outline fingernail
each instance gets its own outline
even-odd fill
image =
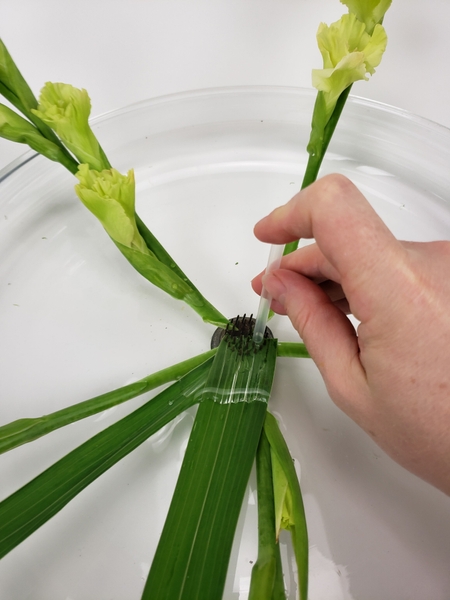
[[[277,275],[275,270],[274,272],[267,274],[263,276],[262,281],[263,285],[273,300],[275,300],[284,306],[285,302],[286,288],[284,284]]]

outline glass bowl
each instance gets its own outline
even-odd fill
[[[120,386],[208,349],[213,329],[188,308],[154,288],[127,265],[93,216],[80,204],[73,190],[75,179],[61,167],[29,152],[0,173],[0,423],[48,413]],[[208,90],[152,99],[95,119],[92,125],[112,164],[119,170],[136,169],[138,213],[209,300],[228,316],[256,312],[258,299],[250,288],[250,279],[266,265],[268,249],[253,237],[252,228],[257,219],[298,192],[306,162],[306,148],[315,93],[308,90],[258,87]],[[301,475],[312,549],[310,600],[391,599],[449,599],[450,505],[447,497],[399,467],[332,403],[312,360],[280,358],[270,405],[280,422]],[[193,419],[192,409],[145,443],[91,485],[55,517],[0,562],[0,597],[10,600],[129,600],[140,597],[171,497]],[[450,131],[406,112],[359,98],[349,99],[321,172],[341,172],[354,180],[397,237],[421,241],[450,238]],[[70,426],[0,457],[1,497],[5,497],[83,441],[142,404],[148,395]],[[256,510],[253,475],[241,515],[224,600],[246,600],[252,562],[256,556]],[[270,329],[282,342],[299,339],[286,318],[274,317]],[[288,568],[289,599],[295,598],[295,573]],[[282,539],[283,558],[291,565],[291,551]]]

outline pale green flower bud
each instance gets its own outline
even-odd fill
[[[118,244],[148,255],[149,251],[137,228],[135,217],[135,183],[133,170],[129,171],[127,175],[123,175],[114,169],[110,169],[101,171],[91,170],[87,164],[81,164],[76,175],[80,183],[75,186],[76,193],[85,206],[98,218],[109,235]]]
[[[0,92],[10,101],[16,106],[19,105],[21,109],[28,110],[37,106],[37,102],[31,90],[18,69],[1,39],[0,40]]]
[[[377,24],[381,23],[384,16],[391,4],[392,0],[339,0],[348,7],[350,13],[353,13],[359,20],[365,24],[367,33],[372,34],[376,25]]]
[[[381,25],[376,25],[372,36],[367,33],[364,23],[358,20],[354,14],[346,14],[338,21],[329,26],[322,23],[319,27],[317,37],[319,48],[323,58],[324,69],[313,70],[312,79],[314,87],[323,92],[324,96],[326,115],[325,121],[331,116],[337,100],[341,93],[355,81],[367,79],[367,74],[373,74],[381,61],[382,56],[387,44],[387,36],[384,29]]]
[[[146,244],[137,227],[135,213],[135,185],[133,169],[126,176],[113,169],[104,170],[100,172],[89,169],[88,164],[80,164],[76,176],[80,182],[75,188],[77,194],[85,206],[97,217],[120,251],[139,273],[154,284],[175,298],[184,300],[195,308],[198,299],[189,283],[181,278],[173,269],[159,260]]]
[[[275,452],[271,451],[272,477],[273,482],[275,515],[275,529],[276,539],[278,540],[281,529],[289,530],[294,523],[292,516],[292,495],[290,491],[288,481],[284,470]]]
[[[3,104],[0,104],[0,135],[6,139],[20,143],[26,143],[30,145],[30,141],[37,143],[42,137],[35,127],[28,121]]]
[[[67,147],[81,163],[86,163],[93,169],[101,171],[110,167],[100,146],[88,123],[91,107],[90,99],[86,90],[76,88],[68,84],[47,82],[41,92],[38,109],[31,111],[55,131]]]
[[[59,146],[54,143],[43,136],[34,125],[16,113],[7,106],[0,104],[0,136],[11,141],[26,144],[37,152],[45,156],[51,160],[59,162],[66,166],[73,172],[72,165]]]

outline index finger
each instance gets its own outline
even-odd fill
[[[254,230],[256,237],[262,241],[279,244],[286,243],[302,238],[314,238],[321,252],[340,276],[343,287],[349,297],[355,289],[370,281],[372,286],[386,284],[386,275],[393,267],[393,255],[402,251],[401,246],[361,193],[351,181],[342,175],[327,175],[299,193],[286,204],[276,209],[256,225]]]

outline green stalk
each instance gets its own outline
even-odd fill
[[[304,344],[297,342],[278,342],[277,351],[277,356],[281,357],[311,358]]]
[[[191,288],[191,292],[184,296],[183,300],[201,316],[204,321],[215,325],[219,327],[227,326],[228,320],[210,303],[206,299],[189,279],[147,227],[136,213],[136,223],[139,231],[147,246],[160,262],[168,267],[186,284]]]
[[[68,151],[51,129],[31,112],[31,109],[37,109],[38,103],[31,89],[17,67],[5,45],[0,38],[0,93],[28,119],[39,131],[45,138],[58,146],[65,158],[61,161],[72,173],[76,172],[76,162]]]
[[[271,600],[286,600],[286,594],[284,582],[282,562],[281,558],[280,545],[281,544],[277,543],[275,549],[276,567],[276,571],[273,591]]]
[[[211,366],[212,359],[209,359],[140,408],[98,434],[68,454],[31,481],[0,503],[0,558],[9,552],[58,512],[73,498],[99,476],[186,409],[197,403]]]
[[[70,153],[50,127],[45,124],[36,116],[20,104],[14,96],[13,94],[8,93],[9,91],[0,84],[0,93],[25,115],[27,118],[36,128],[43,137],[57,146],[60,152],[57,162],[58,162],[73,174],[77,172],[79,163]],[[35,148],[31,148],[38,152]]]
[[[350,92],[352,86],[350,85],[341,93],[331,116],[321,133],[314,132],[320,140],[319,146],[312,152],[308,147],[309,155],[307,165],[301,187],[302,190],[313,183],[317,178],[324,157]],[[322,110],[320,102],[322,92],[318,92],[312,120],[314,126],[315,119],[318,113]],[[285,245],[284,255],[288,254],[296,250],[299,244],[298,240]],[[320,117],[316,120],[320,121]]]
[[[256,457],[258,512],[258,557],[252,569],[251,582],[248,600],[286,600],[281,565],[281,561],[279,545],[276,539],[274,493],[273,486],[271,452],[267,437],[263,430],[260,440]]]
[[[0,137],[19,143],[26,144],[35,151],[54,161],[61,163],[73,173],[77,170],[77,163],[63,152],[60,146],[44,137],[40,131],[30,122],[5,105],[0,103]]]
[[[83,100],[74,94],[72,100],[73,104],[72,119],[64,123],[51,121],[58,132],[57,136],[52,130],[40,117],[46,120],[45,112],[37,114],[33,113],[38,108],[38,103],[26,81],[22,76],[5,46],[0,39],[0,92],[33,123],[34,127],[27,121],[29,128],[18,137],[18,133],[13,130],[14,136],[2,135],[8,139],[30,145],[34,150],[53,160],[59,162],[75,175],[78,170],[78,161],[74,159],[60,139],[77,155],[81,162],[89,163],[91,168],[99,171],[111,169],[111,165],[106,155],[87,122],[77,120],[76,114],[83,114]],[[200,292],[188,278],[149,230],[140,218],[136,215],[136,223],[139,231],[149,249],[158,260],[154,259],[120,243],[112,237],[118,247],[134,268],[150,281],[174,297],[181,299],[194,309],[204,320],[217,326],[226,326],[227,320]],[[55,84],[52,90],[58,90]],[[48,91],[47,96],[52,97]]]
[[[133,383],[46,415],[36,418],[29,418],[19,419],[0,427],[0,454],[19,446],[37,439],[59,428],[70,424],[108,409],[165,384],[176,380],[213,356],[217,350],[212,350],[181,362],[157,372]]]
[[[276,361],[276,340],[266,340],[261,347],[256,347],[250,337],[232,331],[226,334],[220,345],[204,390],[203,400],[200,404],[167,518],[143,593],[142,600],[220,600],[222,596],[235,529],[263,425]]]
[[[284,513],[281,522],[281,526],[290,531],[298,571],[300,600],[307,600],[308,592],[308,536],[303,501],[299,483],[289,450],[275,418],[267,412],[263,430],[267,436],[271,448],[275,495],[275,513]],[[282,494],[282,506],[277,506],[277,481],[274,468],[275,462],[282,471],[283,478],[286,483],[281,487],[285,488]]]

